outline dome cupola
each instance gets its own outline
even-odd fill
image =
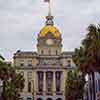
[[[36,40],[38,40],[37,44],[38,54],[40,55],[47,56],[51,56],[60,55],[62,50],[62,38],[60,33],[58,29],[55,27],[53,19],[54,18],[51,14],[51,10],[49,5],[49,12],[47,17],[46,15],[46,19],[44,27],[41,29],[38,35],[38,39]],[[49,4],[50,6],[50,3]]]
[[[39,37],[44,37],[49,33],[51,33],[54,37],[55,38],[56,38],[60,37],[60,33],[58,29],[54,26],[53,18],[54,17],[49,15],[47,16],[46,17],[46,22],[45,26],[41,29],[39,33]]]

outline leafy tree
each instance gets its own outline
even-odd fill
[[[19,96],[20,96],[19,92],[21,91],[19,90],[22,90],[24,86],[23,82],[24,82],[23,76],[20,74],[16,74],[15,79],[7,80],[5,86],[6,87],[5,90],[5,94],[6,100],[18,100]]]
[[[18,100],[19,94],[19,90],[23,89],[24,87],[24,79],[22,75],[21,74],[17,74],[13,66],[12,68],[11,65],[5,63],[4,61],[0,60],[0,79],[2,79],[3,83],[3,92],[2,97],[3,95],[3,100]]]
[[[78,74],[78,70],[76,69],[70,69],[67,73],[66,87],[65,91],[66,90],[65,94],[66,92],[66,100],[75,100],[82,99],[83,98],[83,94],[84,90],[85,79],[83,79],[83,77]]]
[[[93,95],[94,100],[95,100],[95,87],[94,76],[94,72],[96,71],[100,71],[100,66],[99,68],[100,64],[100,28],[99,24],[98,26],[91,24],[88,28],[88,33],[85,38],[82,42],[82,46],[81,44],[80,48],[76,48],[73,56],[73,59],[75,63],[78,67],[79,70],[82,71],[84,75],[87,74],[87,73],[92,75],[93,83],[93,87],[92,87],[94,94],[93,92],[94,96]]]

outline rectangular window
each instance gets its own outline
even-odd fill
[[[49,54],[50,55],[51,55],[51,51],[50,48],[48,52]]]
[[[20,62],[20,66],[24,66],[24,61],[25,60],[21,59],[18,61]]]
[[[67,60],[67,67],[71,67],[71,60]]]
[[[41,50],[41,54],[44,54],[44,52],[45,51]]]
[[[56,54],[57,56],[58,52],[56,49]]]
[[[28,92],[31,92],[31,81],[29,81],[28,84]]]
[[[28,66],[32,66],[32,64],[28,64]]]
[[[56,82],[56,91],[59,92],[60,92],[61,86],[61,71],[57,71],[55,74]]]
[[[53,72],[47,72],[46,75],[46,88],[48,92],[51,92],[53,87]]]
[[[28,66],[32,66],[32,60],[28,60]]]
[[[24,63],[20,63],[20,66],[24,66]]]
[[[41,92],[43,91],[43,72],[39,71],[37,72],[38,78],[38,91]]]
[[[30,72],[27,72],[28,84],[27,83],[28,87],[28,92],[32,92],[31,91],[32,86],[31,88],[32,83],[31,85],[32,77],[32,71],[28,71]]]
[[[27,74],[28,80],[32,80],[32,71],[30,71],[27,73],[28,75]]]

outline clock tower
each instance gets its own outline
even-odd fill
[[[52,55],[51,56],[55,55],[53,56],[58,55],[60,55],[62,50],[62,39],[61,35],[59,31],[55,26],[53,20],[53,16],[49,15],[47,16],[46,17],[46,21],[45,25],[41,30],[38,35],[38,40],[37,47],[39,56],[40,55],[48,55],[46,56],[50,55],[48,56]]]
[[[37,43],[37,50],[35,51],[24,51],[18,50],[14,55],[14,63],[13,63],[16,69],[16,72],[22,74],[25,80],[25,86],[23,90],[21,91],[20,92],[20,100],[65,100],[65,95],[66,91],[65,91],[67,75],[68,69],[71,69],[76,66],[75,65],[72,60],[72,58],[73,52],[67,51],[62,51],[62,37],[59,30],[58,29],[55,25],[53,19],[55,18],[51,15],[50,2],[52,0],[43,0],[48,3],[49,3],[49,12],[47,17],[46,15],[46,19],[44,27],[42,28],[38,34]]]

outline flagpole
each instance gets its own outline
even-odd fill
[[[46,0],[44,1],[48,3],[48,16],[46,16],[46,25],[53,25],[54,24],[53,21],[53,16],[51,14],[51,0]]]
[[[49,2],[49,11],[48,15],[51,16],[51,0]]]

